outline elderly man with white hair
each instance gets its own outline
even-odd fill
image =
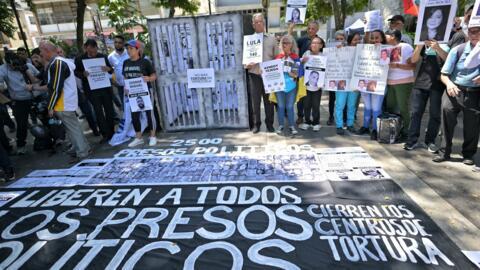
[[[48,77],[48,88],[50,95],[48,106],[49,116],[53,117],[54,115],[62,121],[66,130],[67,135],[72,143],[76,153],[76,157],[72,158],[69,163],[75,163],[85,158],[89,155],[90,148],[81,128],[81,125],[78,120],[75,112],[78,107],[78,100],[77,87],[74,73],[75,67],[74,63],[58,55],[58,51],[56,46],[50,42],[45,41],[40,44],[39,48],[44,59],[48,63],[47,67]]]

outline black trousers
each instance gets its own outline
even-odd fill
[[[31,109],[32,104],[32,100],[24,100],[20,101],[12,101],[12,108],[14,117],[17,124],[17,130],[16,134],[17,140],[17,147],[23,147],[26,145],[26,141],[28,129],[28,120]]]
[[[109,89],[91,90],[86,93],[88,99],[91,103],[95,112],[96,119],[101,133],[103,137],[109,139],[113,136],[114,132],[114,118],[113,97],[113,93],[111,88]]]
[[[12,169],[12,164],[10,159],[6,150],[3,146],[4,145],[0,144],[0,168],[5,172]]]
[[[334,118],[335,104],[335,99],[336,95],[334,94],[337,92],[333,91],[328,91],[329,95],[329,105],[328,103],[329,109],[329,118],[333,119]]]
[[[81,111],[84,115],[90,128],[94,133],[98,133],[98,127],[94,111],[93,112],[92,106],[89,101],[86,97],[84,93],[78,91],[78,104]]]
[[[307,94],[303,99],[304,115],[305,119],[305,123],[311,125],[317,125],[319,124],[320,116],[320,103],[322,92],[321,90],[315,91],[310,91],[306,90]],[[313,121],[312,119],[313,116]]]
[[[464,141],[462,147],[462,153],[464,158],[473,158],[476,152],[480,133],[480,91],[466,91],[462,89],[461,93],[455,97],[448,96],[446,92],[443,96],[442,103],[442,113],[445,142],[445,155],[450,156],[452,149],[452,141],[457,121],[457,117],[460,112],[463,112],[463,131]]]
[[[427,90],[423,89],[413,88],[411,93],[410,124],[408,132],[408,142],[413,143],[417,142],[420,135],[422,117],[423,117],[428,100],[430,100],[429,113],[429,118],[427,127],[427,131],[425,135],[425,142],[428,146],[429,143],[434,143],[441,125],[441,114],[442,96],[445,89],[431,89]]]
[[[153,110],[147,110],[149,111],[145,111],[147,118],[147,126],[146,130],[156,130],[156,122]],[[141,115],[142,112],[132,112],[132,122],[135,132],[141,132],[141,123],[140,119]]]
[[[302,97],[297,103],[297,116],[299,119],[303,119],[305,114],[305,110],[304,105],[305,107],[304,101],[305,97]]]
[[[261,127],[261,108],[260,104],[263,97],[263,101],[265,112],[265,123],[267,127],[273,127],[274,117],[274,105],[269,100],[269,94],[266,94],[264,89],[262,77],[259,75],[249,73],[249,79],[251,95],[252,110],[253,118],[253,122],[255,127]]]

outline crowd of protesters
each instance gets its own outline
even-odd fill
[[[307,84],[305,96],[300,96],[298,90],[303,72],[303,65],[311,56],[320,55],[326,46],[325,40],[317,34],[320,26],[315,20],[307,24],[306,35],[295,40],[292,35],[293,27],[278,40],[265,32],[265,21],[262,13],[254,14],[252,20],[254,32],[263,35],[263,61],[281,59],[293,68],[284,73],[285,90],[270,95],[265,93],[259,64],[252,63],[245,66],[248,75],[249,117],[253,134],[261,131],[261,104],[263,99],[266,132],[298,134],[297,129],[319,131],[323,120],[327,126],[335,126],[337,135],[369,135],[372,140],[376,140],[378,135],[377,118],[385,112],[399,114],[403,122],[399,140],[403,142],[405,151],[423,147],[436,154],[432,161],[441,162],[449,160],[452,150],[452,141],[459,113],[463,112],[463,164],[474,165],[480,130],[480,43],[480,27],[463,28],[456,23],[449,44],[442,44],[433,39],[426,40],[423,45],[413,46],[411,37],[402,32],[405,21],[401,14],[391,17],[388,30],[378,29],[364,34],[336,32],[334,38],[337,47],[356,46],[361,43],[374,44],[388,44],[402,49],[402,60],[390,64],[385,96],[356,91],[328,91],[328,117],[322,118],[319,112],[323,88]],[[27,153],[26,144],[29,130],[35,138],[34,149],[49,149],[53,153],[57,145],[63,142],[66,152],[72,156],[71,164],[91,155],[92,148],[84,133],[79,119],[85,119],[94,137],[99,137],[99,143],[109,142],[114,134],[125,105],[128,91],[125,86],[125,79],[142,77],[151,91],[156,75],[153,65],[143,54],[144,45],[137,40],[126,41],[121,35],[114,37],[114,50],[108,55],[100,53],[96,40],[88,39],[84,44],[84,53],[68,58],[61,48],[47,41],[42,41],[39,47],[32,50],[30,59],[25,49],[18,49],[16,53],[6,50],[4,62],[0,67],[0,139],[0,159],[5,181],[14,179],[14,170],[9,158],[10,154],[23,155]],[[100,68],[111,76],[112,86],[91,90],[89,82],[89,73],[82,60],[102,58],[106,65]],[[131,115],[135,136],[128,146],[135,147],[144,143],[140,126],[140,113],[134,111]],[[146,113],[149,133],[148,146],[155,146],[157,142],[155,114],[153,110]],[[428,103],[429,116],[425,137],[420,139],[421,122]],[[463,24],[467,26],[472,11],[472,7],[465,12]],[[10,134],[16,132],[15,147],[5,131],[5,126]],[[360,103],[363,103],[363,119],[357,118]],[[436,144],[441,129],[444,145]],[[369,85],[363,80],[358,83],[367,89]],[[274,128],[275,113],[277,117],[278,126]]]

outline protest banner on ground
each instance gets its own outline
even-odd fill
[[[284,70],[284,62],[280,59],[276,59],[278,60],[274,60],[263,62],[261,64],[262,77],[265,91],[265,93],[271,93],[275,92],[284,91],[285,85],[285,80],[283,72]]]
[[[424,44],[424,40],[435,40],[439,42],[447,43],[450,37],[451,30],[454,22],[455,15],[457,8],[457,0],[425,0],[420,2],[420,7],[416,31],[414,44]]]
[[[151,186],[80,186],[50,189],[38,188],[10,191],[15,192],[0,209],[0,268],[5,269],[146,269],[264,269],[272,267],[284,269],[386,269],[394,267],[405,269],[472,269],[472,265],[460,250],[420,208],[391,180],[376,181],[247,183],[200,184]]]
[[[381,64],[380,57],[382,49],[390,48],[390,46],[384,45],[360,44],[356,46],[355,60],[353,68],[353,73],[349,88],[372,94],[384,95],[386,87],[386,83],[388,74],[388,65]]]
[[[125,88],[128,89],[128,95],[130,107],[132,112],[144,111],[148,110],[152,110],[152,103],[147,83],[140,76],[139,78],[127,79],[125,81]]]
[[[305,73],[304,75],[305,79],[304,81],[306,86],[311,86],[319,88],[323,87],[324,83],[327,58],[325,55],[308,55],[308,61],[304,64],[305,68]]]
[[[306,13],[308,0],[288,0],[287,3],[286,14],[285,19],[286,23],[302,24],[306,21],[305,20]]]
[[[339,90],[352,91],[353,89],[349,87],[352,74],[355,57],[355,47],[347,46],[349,47],[331,48],[324,48],[323,51],[327,58],[327,63],[326,68],[324,89],[330,91],[335,91]],[[340,84],[340,88],[338,87]]]
[[[246,35],[244,36],[243,47],[243,53],[242,64],[247,65],[251,63],[261,63],[263,60],[263,34],[254,34],[252,35]]]
[[[106,66],[105,59],[103,58],[94,58],[92,59],[83,59],[82,62],[86,71],[89,73],[87,78],[91,90],[99,89],[111,86],[110,78],[108,73],[101,69]]]

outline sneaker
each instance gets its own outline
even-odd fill
[[[298,131],[294,128],[296,127],[291,126],[290,129],[292,135],[294,135],[298,134]]]
[[[8,168],[10,169],[6,169],[4,173],[4,180],[7,182],[15,180],[15,173],[13,169],[14,168]]]
[[[276,133],[280,135],[281,134],[283,133],[283,129],[284,127],[283,126],[279,126],[276,131]]]
[[[303,123],[299,125],[299,128],[303,130],[308,130],[310,127],[310,125],[305,123]]]
[[[369,129],[365,127],[362,127],[358,130],[357,130],[356,134],[359,135],[364,135],[369,133]]]
[[[143,139],[135,138],[133,141],[128,144],[128,147],[134,147],[140,145],[142,145],[144,143]]]
[[[376,130],[372,130],[371,134],[370,135],[370,139],[373,140],[377,140],[378,135],[377,137],[377,131]]]
[[[157,138],[155,137],[150,137],[149,140],[149,146],[155,146],[157,143]]]
[[[26,147],[24,146],[22,147],[18,147],[17,150],[17,155],[25,155],[26,153]]]
[[[404,150],[405,150],[409,151],[414,149],[418,147],[418,143],[416,142],[408,142],[403,145]]]
[[[345,134],[345,130],[344,132],[343,128],[337,128],[336,130],[336,134],[339,135],[344,135]]]
[[[449,155],[446,155],[443,154],[435,156],[432,160],[434,162],[439,163],[443,162],[448,161],[451,159]]]
[[[464,158],[462,162],[463,162],[463,164],[470,166],[471,166],[475,165],[474,160],[470,158]]]
[[[354,132],[355,134],[355,130],[353,126],[347,126],[347,130],[348,132],[353,134]]]
[[[298,125],[303,123],[304,122],[303,117],[298,117],[296,121],[297,126]]]
[[[312,131],[320,131],[321,127],[318,123],[317,125],[314,125],[312,129],[314,130]]]
[[[438,153],[439,149],[434,143],[430,143],[426,144],[427,146],[427,148],[428,152],[432,153],[436,154],[434,153]]]

